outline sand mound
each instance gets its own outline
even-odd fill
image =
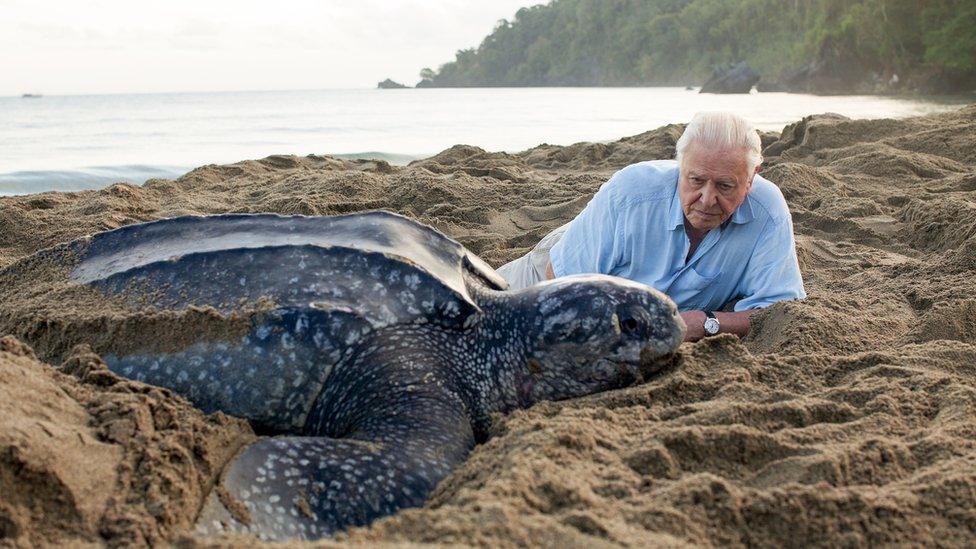
[[[814,115],[787,127],[779,137],[764,136],[767,177],[781,186],[793,210],[798,251],[810,299],[776,305],[759,314],[748,339],[722,337],[683,347],[684,363],[677,371],[644,386],[561,403],[547,403],[496,421],[493,437],[439,487],[429,504],[341,536],[337,543],[451,543],[497,545],[846,545],[894,544],[968,546],[976,536],[976,226],[976,105],[953,113],[906,120],[851,120],[835,115]],[[230,455],[252,436],[244,424],[219,415],[206,417],[165,391],[119,379],[106,372],[92,353],[68,347],[129,332],[116,318],[69,335],[38,318],[14,323],[11,311],[28,312],[41,294],[60,290],[42,276],[26,292],[0,293],[0,332],[17,335],[59,371],[10,338],[0,343],[0,544],[103,543],[205,542],[186,533],[203,496]],[[6,276],[17,276],[17,261],[51,261],[51,273],[65,263],[26,255],[95,231],[144,220],[191,213],[256,212],[327,214],[381,208],[401,212],[442,229],[496,265],[522,254],[549,230],[572,218],[613,171],[633,161],[671,156],[681,127],[670,126],[608,144],[545,145],[517,154],[493,153],[465,145],[399,168],[382,162],[282,156],[197,169],[176,181],[154,180],[141,187],[120,184],[100,191],[44,194],[0,199],[0,264]],[[255,540],[228,537],[215,543],[233,546]],[[187,318],[185,326],[204,326],[206,319]],[[122,341],[152,324],[136,324]]]
[[[217,413],[207,417],[164,389],[125,380],[108,371],[97,355],[81,347],[64,361],[61,372],[38,361],[30,349],[9,336],[0,340],[0,494],[0,542],[26,546],[89,542],[129,545],[155,544],[170,538],[191,526],[216,477],[235,452],[254,437],[246,423]]]

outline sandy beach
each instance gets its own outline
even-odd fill
[[[976,540],[976,172],[976,104],[954,112],[904,120],[853,120],[830,114],[813,115],[763,137],[766,178],[780,186],[791,208],[808,300],[776,304],[753,318],[752,332],[743,340],[726,335],[683,346],[681,367],[647,384],[570,401],[545,403],[496,420],[491,438],[439,486],[427,504],[321,543],[595,547],[610,546],[971,546]],[[194,537],[188,529],[225,464],[255,436],[246,422],[220,414],[204,415],[168,391],[120,378],[107,370],[97,355],[150,326],[179,329],[206,325],[206,317],[156,320],[112,318],[95,299],[90,308],[58,310],[50,304],[59,263],[33,253],[91,233],[143,221],[182,215],[242,212],[325,215],[383,208],[410,216],[454,237],[495,267],[528,251],[545,233],[573,218],[611,173],[635,161],[672,157],[682,126],[671,125],[613,142],[539,147],[509,155],[462,144],[402,167],[378,161],[286,156],[201,167],[176,180],[152,179],[143,186],[117,184],[102,190],[0,198],[0,430],[0,547],[63,544],[145,545],[175,542],[188,546],[258,544],[255,539]],[[51,273],[26,282],[17,273],[43,259]]]

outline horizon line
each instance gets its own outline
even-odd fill
[[[314,87],[316,88],[264,89],[237,89],[193,90],[145,91],[123,91],[101,92],[59,93],[46,93],[39,91],[24,92],[13,94],[0,94],[0,98],[22,98],[26,95],[33,95],[39,98],[54,97],[73,97],[96,96],[127,95],[155,95],[178,94],[204,94],[227,93],[262,93],[292,91],[321,91],[344,90],[355,90],[378,89],[367,87]]]
[[[31,98],[26,96],[35,96],[35,98],[58,97],[76,97],[126,95],[163,95],[196,94],[241,93],[262,93],[347,90],[352,91],[375,90],[383,89],[375,86],[370,87],[340,86],[335,87],[291,88],[267,89],[240,89],[206,90],[154,91],[131,91],[76,93],[46,93],[39,91],[25,92],[10,94],[0,94],[0,98]],[[592,88],[597,89],[674,88],[687,88],[687,85],[613,85],[609,86],[593,85],[531,86],[521,85],[508,85],[504,86],[443,86],[421,87],[408,86],[398,89],[415,89],[434,90],[453,89],[541,89],[545,88],[558,89],[575,89]],[[701,86],[691,86],[696,90]],[[390,89],[384,91],[397,91],[397,89]]]

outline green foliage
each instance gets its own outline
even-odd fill
[[[933,6],[926,10],[925,18],[927,30],[922,37],[925,48],[924,61],[942,67],[955,74],[970,75],[976,71],[976,0],[934,2]]]
[[[425,74],[439,86],[597,85],[681,84],[702,81],[716,65],[743,60],[768,77],[774,77],[814,61],[828,61],[848,70],[884,74],[943,73],[971,79],[976,71],[976,0],[703,0],[553,0],[548,4],[519,9],[512,21],[502,20],[477,48],[458,51],[455,60]]]

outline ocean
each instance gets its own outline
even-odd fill
[[[0,195],[99,188],[121,181],[140,184],[151,178],[175,178],[198,166],[261,158],[275,154],[323,154],[351,158],[379,158],[398,164],[429,156],[456,144],[475,145],[491,151],[519,151],[544,143],[564,145],[582,141],[609,141],[675,122],[685,122],[699,110],[729,110],[739,113],[764,130],[778,130],[808,114],[832,112],[855,118],[906,117],[957,109],[975,98],[904,98],[869,96],[820,96],[780,93],[712,95],[679,88],[475,88],[471,89],[337,90],[232,92],[23,97],[0,97]]]

